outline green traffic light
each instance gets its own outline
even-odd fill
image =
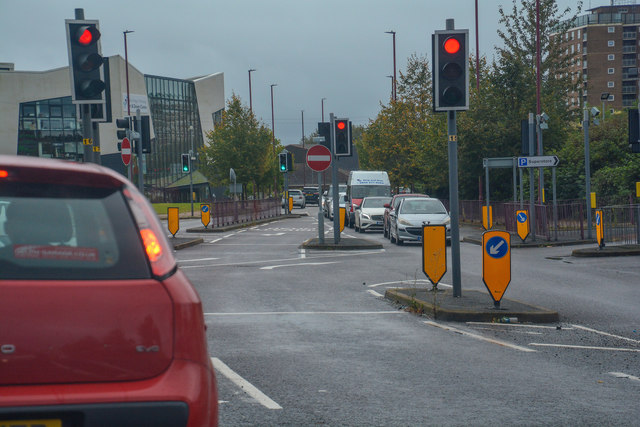
[[[280,166],[280,170],[284,172],[286,169],[286,165],[282,164]]]

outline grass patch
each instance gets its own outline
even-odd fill
[[[167,214],[167,207],[179,207],[179,213],[191,213],[191,203],[151,203],[157,215],[158,214]],[[200,207],[200,203],[194,203],[194,214],[198,214]]]

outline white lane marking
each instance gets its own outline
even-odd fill
[[[285,234],[284,232],[280,232],[278,233],[270,233],[262,234],[262,236],[280,236]]]
[[[332,264],[341,263],[338,261],[332,261],[328,262],[311,262],[292,264],[277,265],[261,267],[260,269],[263,270],[272,270],[276,268],[289,267],[305,266],[310,265],[321,265]]]
[[[619,372],[609,372],[609,374],[617,378],[622,378],[629,379],[633,381],[637,381],[640,382],[640,378],[635,376]]]
[[[367,294],[368,293],[376,297],[381,297],[381,298],[385,296],[373,290],[367,290]]]
[[[472,326],[475,325],[483,325],[496,326],[513,327],[526,328],[547,329],[553,329],[555,330],[559,328],[555,326],[534,325],[524,324],[501,323],[483,322],[466,322],[467,324]],[[573,330],[573,328],[568,328],[562,327],[561,330],[564,331],[569,330]]]
[[[263,393],[258,389],[239,375],[225,364],[219,358],[211,357],[212,362],[215,370],[226,377],[239,387],[246,393],[268,409],[282,409],[282,407]]]
[[[196,259],[182,260],[178,260],[179,263],[188,262],[196,262],[203,261],[216,260],[220,258],[202,258],[200,259]]]
[[[616,335],[586,327],[574,324],[572,326],[575,328],[595,333],[606,336],[623,340],[634,343],[640,343],[640,340],[637,340],[621,336]]]
[[[527,352],[536,352],[536,350],[512,344],[498,340],[486,337],[451,327],[444,325],[431,321],[424,321],[425,324],[463,335],[471,338],[495,344],[502,346],[520,351]]]
[[[205,316],[260,316],[265,315],[269,316],[274,315],[363,315],[386,314],[407,314],[403,311],[399,310],[393,311],[375,311],[353,312],[320,311],[312,312],[255,312],[233,313],[204,313]]]
[[[430,285],[431,281],[430,280],[422,279],[418,279],[414,280],[406,280],[386,282],[369,285],[366,286],[370,288],[382,286],[394,284],[401,284],[410,285],[416,283],[429,283]],[[448,288],[452,288],[452,285],[447,284],[443,283],[438,283],[438,286],[440,286]]]
[[[579,345],[558,344],[536,343],[529,343],[528,345],[543,347],[550,347],[565,348],[578,349],[599,350],[610,351],[633,352],[640,352],[640,349],[623,348],[609,347],[585,346]]]
[[[301,249],[300,252],[300,257],[301,259],[305,259],[306,257],[306,251],[305,249]]]
[[[208,242],[211,243],[215,243],[223,239],[224,238],[220,238],[216,239]]]
[[[214,267],[233,266],[243,266],[255,264],[262,264],[275,262],[296,261],[300,258],[284,258],[282,259],[277,259],[263,260],[238,262],[218,264],[206,264],[195,266],[184,266],[183,269],[196,268]],[[357,252],[341,253],[333,253],[329,254],[315,255],[311,258],[317,259],[326,258],[333,258],[350,257],[359,256],[380,254],[384,252],[384,250],[380,250],[378,251]]]

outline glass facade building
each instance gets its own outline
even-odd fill
[[[155,139],[152,143],[152,152],[147,155],[147,168],[145,176],[145,183],[155,189],[164,189],[186,175],[182,172],[181,155],[193,149],[194,155],[204,145],[201,128],[195,87],[194,83],[190,81],[150,75],[145,75],[145,80],[150,111],[155,135]],[[198,160],[192,162],[192,171],[197,170]]]
[[[60,158],[79,161],[83,158],[82,130],[81,123],[76,116],[76,106],[72,103],[71,96],[21,103],[19,107],[18,142],[17,154],[40,157]]]

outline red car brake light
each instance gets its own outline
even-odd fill
[[[4,178],[8,177],[8,171],[4,170],[0,170],[0,178]]]
[[[153,273],[156,277],[163,277],[173,272],[176,266],[176,262],[171,253],[169,243],[162,231],[161,227],[156,218],[155,213],[147,200],[135,188],[124,188],[123,193],[130,201],[129,205],[133,214],[139,229],[142,242]]]
[[[153,263],[159,260],[163,253],[162,247],[153,231],[150,229],[141,229],[140,232],[143,242],[148,259]]]

